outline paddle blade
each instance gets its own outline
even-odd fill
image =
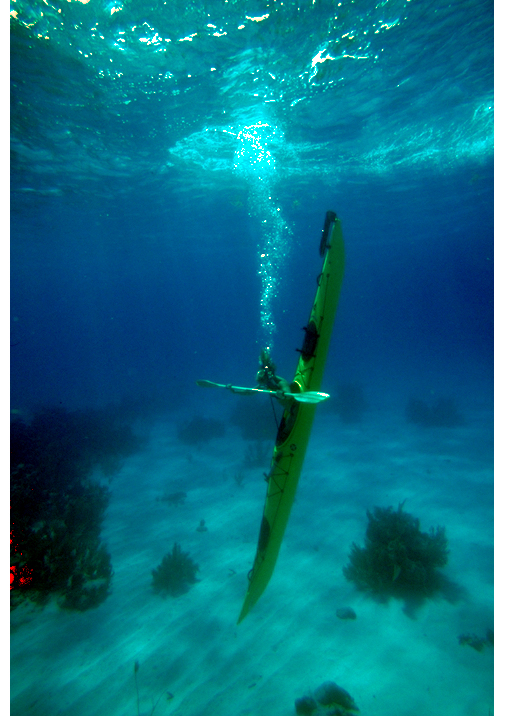
[[[197,379],[196,384],[201,387],[226,387],[219,384],[208,380],[198,380]]]
[[[310,403],[318,403],[328,399],[330,395],[325,393],[313,391],[307,391],[295,394],[292,394],[292,396],[297,402]]]

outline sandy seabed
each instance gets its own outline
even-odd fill
[[[475,411],[461,428],[421,428],[406,424],[402,416],[368,413],[362,424],[346,426],[331,412],[317,416],[295,502],[274,575],[262,598],[239,626],[237,622],[254,556],[266,487],[262,474],[267,468],[243,466],[247,444],[236,429],[228,428],[226,436],[195,447],[182,444],[177,437],[177,421],[154,424],[147,449],[128,459],[111,482],[111,498],[102,533],[114,567],[111,594],[100,607],[82,613],[63,611],[53,601],[42,609],[26,603],[12,613],[11,652],[11,716],[136,716],[204,716],[293,716],[295,699],[311,692],[325,681],[332,680],[352,694],[363,716],[488,716],[493,713],[493,648],[478,651],[457,641],[460,634],[485,635],[493,626],[493,458],[491,413]],[[463,589],[464,597],[454,604],[442,598],[427,601],[412,618],[399,600],[380,605],[355,589],[341,574],[353,542],[362,545],[367,524],[366,509],[398,505],[405,500],[404,510],[421,519],[421,529],[445,525],[450,551],[446,575]],[[199,581],[183,596],[164,598],[152,591],[151,572],[176,542],[199,564]],[[172,504],[159,498],[179,490],[188,493],[183,504]],[[336,609],[352,606],[357,620],[338,620]],[[134,669],[138,660],[139,710]],[[204,519],[207,532],[196,530]]]

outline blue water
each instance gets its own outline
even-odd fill
[[[102,405],[129,395],[192,390],[196,376],[248,385],[254,380],[258,350],[269,343],[281,375],[293,372],[320,264],[317,249],[325,211],[333,208],[342,220],[347,255],[345,277],[327,375],[361,382],[381,400],[413,390],[445,390],[463,401],[492,402],[493,151],[493,4],[487,1],[327,2],[102,3],[15,2],[11,13],[12,91],[12,406],[21,412],[46,403],[75,407]]]

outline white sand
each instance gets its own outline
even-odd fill
[[[367,413],[362,425],[346,427],[329,411],[316,420],[298,493],[274,575],[263,597],[239,627],[236,622],[246,590],[246,576],[253,562],[266,487],[261,470],[240,467],[247,444],[235,429],[229,428],[226,436],[194,449],[178,442],[175,423],[156,424],[147,450],[127,460],[111,484],[112,496],[103,531],[114,568],[111,596],[97,609],[79,613],[61,611],[53,602],[42,610],[24,605],[13,612],[11,646],[11,716],[134,716],[138,713],[133,664],[139,660],[140,714],[149,715],[159,696],[154,716],[292,716],[295,700],[331,679],[351,693],[364,716],[488,716],[493,713],[493,649],[480,652],[458,643],[458,635],[469,632],[482,635],[493,626],[492,503],[491,416],[475,413],[462,429],[424,430],[404,424],[403,416]],[[468,591],[465,599],[453,605],[442,599],[427,602],[413,619],[404,614],[401,601],[380,605],[356,591],[341,573],[353,541],[363,544],[367,507],[396,505],[406,499],[405,510],[421,518],[421,529],[445,525],[451,553],[445,573]],[[200,566],[199,581],[183,596],[162,598],[151,589],[151,573],[176,540]],[[186,502],[178,507],[156,499],[162,492],[187,491]],[[358,615],[355,621],[340,621],[334,612],[341,606],[352,606]],[[243,469],[244,483],[239,488],[233,474]],[[195,530],[203,518],[208,532]]]

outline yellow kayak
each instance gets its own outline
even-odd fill
[[[289,517],[309,440],[317,403],[291,399],[285,408],[277,435],[269,472],[267,492],[254,564],[248,576],[249,586],[238,621],[242,621],[264,591],[274,570],[280,547]],[[335,213],[328,211],[326,217],[319,251],[324,258],[322,271],[318,279],[318,286],[308,323],[305,329],[305,337],[296,371],[290,387],[291,394],[317,393],[320,389],[344,272],[344,246],[340,222]]]

